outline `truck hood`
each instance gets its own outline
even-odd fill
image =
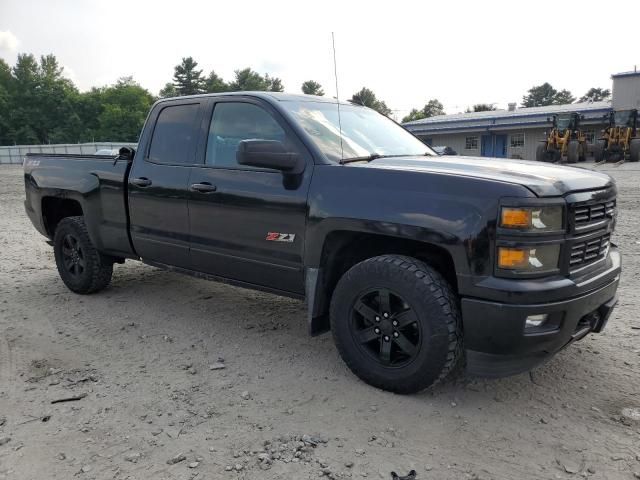
[[[429,157],[404,157],[382,158],[365,163],[354,163],[349,165],[373,168],[412,171],[417,172],[456,175],[479,178],[522,185],[530,190],[539,197],[556,196],[562,196],[569,192],[585,190],[603,189],[613,185],[614,181],[606,174],[583,168],[530,161],[479,157],[453,156],[441,156]]]

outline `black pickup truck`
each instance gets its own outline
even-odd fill
[[[149,114],[136,151],[123,149],[118,156],[28,155],[24,160],[25,210],[38,231],[51,240],[60,277],[73,292],[87,294],[108,286],[114,265],[133,258],[153,266],[306,300],[308,308],[308,324],[311,335],[331,330],[341,356],[352,371],[371,385],[401,393],[415,392],[437,382],[461,364],[474,374],[500,376],[526,371],[588,333],[602,331],[615,304],[621,266],[619,251],[610,241],[616,218],[616,185],[609,176],[584,169],[522,161],[440,156],[391,120],[367,108],[318,97],[246,92],[165,99],[156,103]]]

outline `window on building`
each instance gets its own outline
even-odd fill
[[[478,148],[478,136],[467,136],[465,140],[465,149],[468,150],[477,150]]]
[[[158,116],[151,141],[148,157],[150,161],[157,163],[176,165],[193,163],[192,148],[196,139],[197,131],[195,124],[200,104],[186,104],[184,105],[169,106],[162,109]]]
[[[525,134],[523,133],[516,133],[510,135],[510,144],[511,148],[517,148],[524,147],[525,143]]]
[[[589,143],[595,143],[596,138],[595,137],[595,131],[593,130],[585,130],[584,133],[586,140]]]

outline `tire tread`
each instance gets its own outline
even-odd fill
[[[90,238],[86,225],[82,216],[65,217],[57,226],[53,244],[58,244],[57,237],[63,234],[65,228],[72,228],[80,235],[85,252],[85,260],[87,264],[87,268],[91,273],[91,277],[84,285],[79,288],[73,288],[64,280],[63,271],[58,263],[58,270],[61,277],[67,286],[76,293],[85,294],[95,293],[107,287],[111,281],[113,270],[113,263],[111,262],[95,248]]]
[[[383,389],[400,393],[413,393],[441,383],[448,375],[454,371],[463,358],[462,337],[462,323],[456,296],[444,277],[424,262],[415,258],[403,255],[388,254],[367,259],[358,264],[344,274],[343,279],[348,279],[354,268],[359,267],[373,266],[379,264],[391,264],[414,275],[419,285],[428,290],[433,298],[440,306],[445,317],[445,321],[448,337],[447,341],[448,345],[445,362],[439,374],[435,380],[426,385],[418,379],[412,384],[405,384],[400,389],[397,385],[376,381],[377,386]],[[344,350],[344,346],[337,338],[336,329],[332,328],[335,342],[340,354],[349,368],[360,378],[366,379],[369,375],[358,363],[350,360],[350,356]],[[332,322],[337,320],[332,312]],[[340,288],[341,279],[336,289]]]

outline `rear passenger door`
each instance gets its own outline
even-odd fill
[[[186,268],[190,267],[189,246],[188,194],[188,184],[191,168],[195,161],[198,139],[204,139],[199,130],[205,99],[197,99],[189,101],[182,100],[159,103],[151,114],[140,142],[142,149],[136,155],[129,178],[129,203],[130,227],[133,244],[138,255],[147,262],[165,264]]]
[[[268,103],[254,98],[236,97],[212,98],[203,122],[207,138],[203,165],[193,168],[190,181],[192,191],[189,204],[189,213],[192,241],[191,247],[192,269],[199,271],[278,290],[300,294],[304,293],[303,254],[308,190],[313,161],[305,147],[278,112]],[[247,139],[279,140],[290,151],[298,152],[305,161],[305,172],[294,176],[277,171],[239,165],[235,159],[239,142]],[[196,189],[203,185],[210,186],[201,192]]]

